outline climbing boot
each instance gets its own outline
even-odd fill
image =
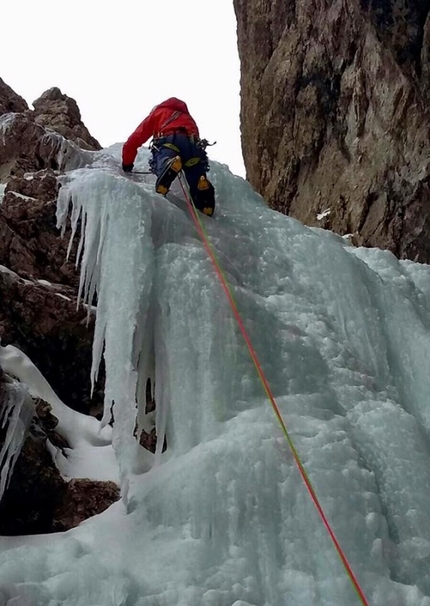
[[[171,185],[179,172],[181,171],[182,167],[182,162],[180,156],[176,156],[168,161],[165,169],[158,178],[156,182],[155,188],[156,192],[162,195],[166,195],[170,189]]]
[[[206,177],[207,176],[202,175],[199,179],[197,186],[197,191],[195,197],[196,198],[195,203],[196,208],[204,214],[208,216],[212,216],[214,212],[215,206],[215,196],[214,187]]]

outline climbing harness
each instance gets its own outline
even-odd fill
[[[149,146],[152,156],[149,161],[149,165],[153,173],[156,173],[156,165],[155,154],[163,148],[169,149],[181,156],[182,164],[185,169],[194,167],[199,164],[202,164],[202,170],[207,171],[209,164],[208,158],[206,152],[206,147],[215,145],[216,141],[211,143],[206,139],[201,139],[195,135],[190,135],[185,131],[178,129],[178,133],[185,135],[194,148],[193,153],[198,154],[184,160],[182,158],[181,149],[176,145],[170,141],[166,141],[167,136],[159,135],[154,136]],[[164,127],[166,123],[162,126]]]
[[[200,163],[201,159],[200,157],[192,157],[183,163],[183,166],[187,167],[191,167],[196,165],[196,164]],[[180,149],[175,145],[173,143],[167,142],[160,145],[163,147],[168,148],[174,151],[179,154],[181,153]],[[157,148],[154,144],[153,149],[159,150],[159,148]]]
[[[362,605],[363,606],[370,606],[352,569],[344,553],[326,516],[298,453],[284,421],[281,413],[265,375],[239,312],[226,278],[216,257],[213,247],[210,242],[202,221],[192,200],[181,171],[178,176],[185,199],[194,223],[217,274],[231,307],[234,316],[242,333],[258,375],[289,446],[294,459],[306,488],[332,541],[338,555]]]

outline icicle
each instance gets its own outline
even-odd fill
[[[71,236],[67,250],[66,258],[69,259],[70,254],[74,238],[77,228],[78,223],[81,216],[81,207],[79,206],[73,206],[73,208],[71,216],[71,220],[72,236]],[[82,220],[84,220],[84,217],[82,217]]]
[[[65,138],[57,132],[44,129],[48,132],[42,137],[42,145],[50,146],[56,155],[57,164],[60,169],[66,171],[83,167],[92,160],[92,154],[89,150],[84,150],[77,145],[72,141]]]
[[[102,427],[109,423],[114,415],[113,443],[122,469],[123,487],[127,484],[126,475],[135,468],[137,444],[135,436],[136,420],[139,407],[146,404],[137,402],[138,364],[139,359],[149,360],[146,352],[141,356],[143,347],[151,349],[152,343],[144,342],[142,324],[151,326],[151,319],[146,323],[151,296],[154,266],[154,248],[151,235],[152,208],[150,195],[142,188],[130,181],[93,168],[76,170],[63,180],[57,204],[57,226],[63,229],[71,212],[72,232],[71,240],[75,237],[80,217],[81,221],[81,238],[78,248],[78,258],[81,270],[78,297],[90,306],[97,292],[96,323],[93,342],[93,355],[91,378],[93,389],[96,380],[100,363],[103,355],[106,367],[105,401]],[[152,340],[153,332],[152,327],[148,334]]]
[[[14,466],[24,443],[29,428],[34,415],[34,406],[33,401],[26,388],[23,384],[13,379],[7,378],[4,384],[4,395],[3,402],[0,402],[0,421],[2,430],[6,428],[6,433],[0,455],[0,500],[1,500],[11,478]]]
[[[12,113],[7,113],[0,116],[0,140],[3,145],[7,144],[6,143],[6,135],[11,127],[14,121],[18,114],[11,112]]]

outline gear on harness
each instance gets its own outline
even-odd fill
[[[196,143],[197,147],[198,147],[204,150],[208,147],[214,145],[218,142],[214,141],[213,143],[208,143],[210,142],[206,139],[198,139],[198,141]]]
[[[160,151],[160,147],[158,147],[160,144],[166,147],[168,147],[179,153],[180,151],[178,147],[171,143],[160,143],[164,136],[157,136],[152,139],[149,146],[149,150]],[[193,135],[188,137],[190,141],[196,145],[199,149],[206,150],[207,147],[214,146],[218,141],[211,143],[206,139],[202,139],[198,138]]]
[[[185,168],[191,168],[197,165],[201,165],[203,171],[206,172],[209,170],[209,163],[206,152],[206,147],[214,145],[217,142],[209,143],[207,139],[202,139],[198,138],[194,135],[191,136],[184,132],[180,132],[176,133],[180,135],[179,142],[174,135],[162,136],[153,138],[149,146],[152,156],[149,161],[149,166],[153,173],[157,175],[157,160],[156,156],[161,153],[164,149],[170,150],[181,157],[182,165]],[[179,147],[182,136],[187,142],[188,151],[184,157],[184,150]],[[194,153],[192,156],[189,152],[194,148]],[[175,140],[175,143],[170,139]]]

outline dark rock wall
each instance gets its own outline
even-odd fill
[[[11,112],[23,112],[28,110],[28,106],[24,99],[17,94],[0,78],[0,115]]]
[[[0,503],[0,535],[11,536],[65,531],[76,526],[89,517],[101,513],[121,497],[118,486],[112,482],[99,481],[81,478],[64,481],[46,447],[47,439],[53,445],[61,449],[69,448],[67,442],[54,431],[59,421],[52,415],[50,405],[38,399],[35,403],[35,415],[27,437],[17,460],[8,486]],[[0,411],[2,404],[2,388],[4,377],[0,367]],[[2,445],[2,437],[0,431],[0,449]]]
[[[53,87],[41,95],[38,99],[33,102],[35,118],[35,122],[40,125],[50,128],[61,134],[66,138],[75,142],[82,148],[90,150],[100,150],[101,146],[97,140],[91,135],[81,119],[80,111],[75,100],[62,93],[57,87]]]
[[[92,161],[91,151],[101,147],[83,125],[77,103],[53,87],[34,102],[35,111],[29,110],[26,103],[0,79],[0,182],[6,183],[0,205],[0,341],[2,346],[14,345],[27,355],[42,373],[65,404],[80,412],[97,416],[103,405],[103,367],[95,391],[91,396],[90,375],[94,318],[77,300],[79,276],[75,264],[77,243],[72,246],[70,260],[66,259],[70,233],[67,229],[63,238],[56,226],[56,200],[59,186],[57,177],[66,169],[82,166]],[[119,489],[113,482],[99,482],[83,478],[66,481],[56,467],[47,445],[62,450],[68,446],[55,430],[58,420],[53,417],[48,403],[36,401],[33,421],[13,471],[9,485],[0,503],[0,534],[9,535],[64,531],[77,525],[86,518],[101,512],[119,498]],[[0,367],[0,413],[5,403],[5,381],[14,380],[3,373]],[[0,451],[5,437],[5,428],[0,433]]]
[[[56,226],[56,199],[58,187],[55,174],[50,170],[33,173],[31,179],[14,177],[8,181],[0,211],[0,263],[17,275],[0,272],[0,338],[3,346],[10,344],[15,345],[30,357],[63,401],[74,409],[85,413],[100,410],[103,401],[102,382],[98,386],[92,399],[89,372],[91,367],[94,318],[83,306],[77,307],[78,274],[74,264],[76,244],[73,248],[70,260],[66,261],[69,233],[62,238]]]
[[[241,63],[241,120],[243,152],[248,179],[274,209],[293,216],[307,224],[329,228],[343,235],[349,233],[356,244],[388,248],[400,257],[426,262],[430,261],[430,195],[429,186],[430,164],[430,119],[428,107],[430,96],[430,43],[429,0],[286,0],[234,0],[238,26],[238,44]],[[324,211],[329,211],[322,220],[317,217]]]

